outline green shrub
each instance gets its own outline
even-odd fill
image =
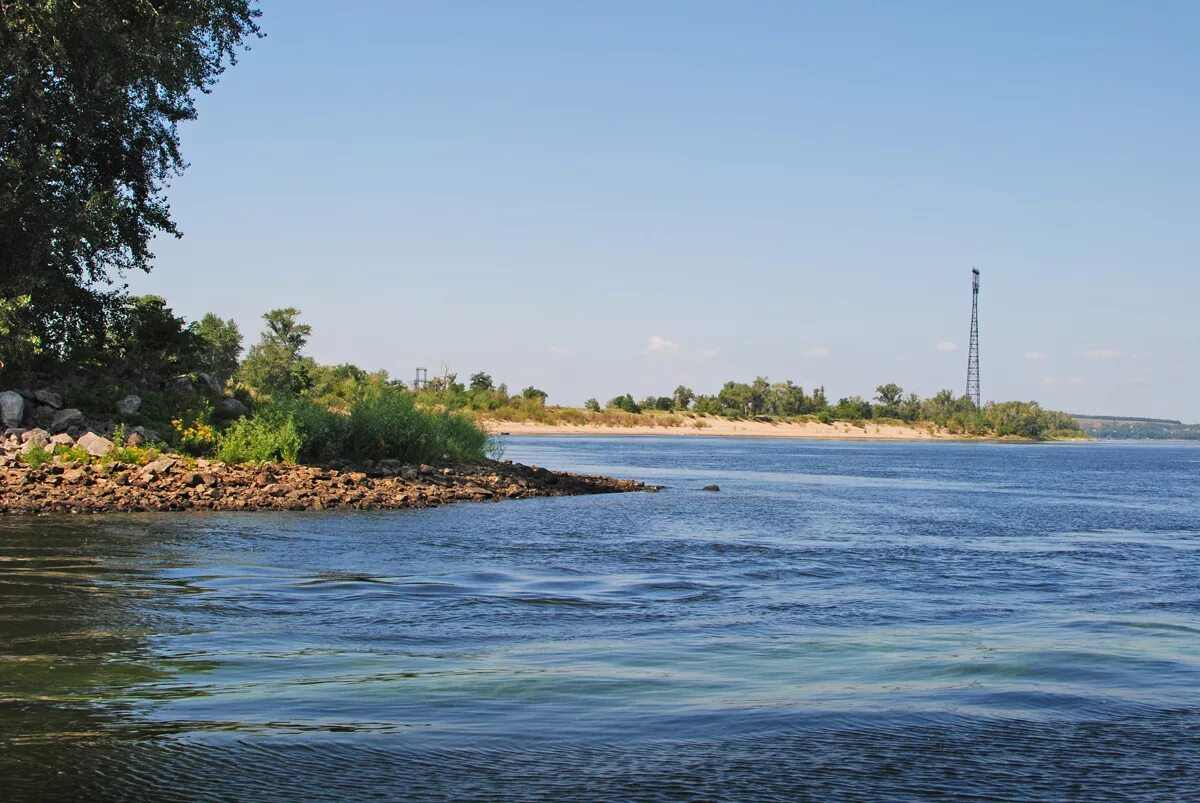
[[[346,456],[346,448],[349,430],[349,416],[329,409],[321,404],[303,400],[294,400],[286,403],[269,405],[259,413],[259,417],[274,421],[280,425],[284,419],[290,419],[300,439],[300,459],[307,462],[320,462]]]
[[[242,418],[234,422],[219,436],[216,452],[217,459],[227,463],[256,463],[280,461],[287,463],[296,463],[303,444],[291,416],[276,416],[264,415],[252,419]]]
[[[52,452],[44,447],[35,446],[28,451],[23,453],[21,456],[22,461],[32,468],[36,469],[40,468],[52,459]]]
[[[64,448],[56,449],[55,453],[63,462],[73,462],[87,464],[93,460],[93,456],[78,446],[71,446]]]
[[[437,460],[447,455],[456,460],[480,459],[484,456],[488,443],[488,435],[466,414],[416,408],[412,394],[400,390],[382,389],[353,406],[349,417],[347,447],[349,454],[358,459],[398,459],[413,462],[423,460]]]
[[[105,459],[114,462],[129,465],[144,465],[158,458],[162,453],[157,447],[119,446],[109,452]]]

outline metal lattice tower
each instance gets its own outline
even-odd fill
[[[971,324],[966,394],[973,402],[978,410],[981,406],[979,352],[978,303],[980,284],[980,271],[974,267],[972,271],[973,279],[972,285],[973,289]]]

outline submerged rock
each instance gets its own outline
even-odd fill
[[[720,490],[719,486],[715,484],[711,484],[703,487],[701,490],[711,492],[719,492]]]

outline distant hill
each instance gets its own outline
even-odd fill
[[[1083,415],[1072,415],[1077,423],[1091,436],[1102,439],[1149,439],[1160,440],[1175,439],[1200,440],[1200,425],[1187,425],[1178,420],[1145,418]]]

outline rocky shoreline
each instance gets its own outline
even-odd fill
[[[465,465],[419,466],[380,464],[364,472],[324,467],[269,464],[232,466],[217,462],[167,456],[143,466],[109,462],[80,463],[56,460],[36,468],[17,463],[0,467],[0,515],[80,514],[145,511],[246,511],[369,510],[430,508],[458,501],[480,501],[658,490],[641,482],[559,472],[507,461],[482,461]]]

